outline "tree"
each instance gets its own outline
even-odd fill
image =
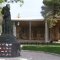
[[[50,28],[50,41],[52,41],[52,37],[51,37],[52,29],[51,29],[53,26],[55,26],[58,21],[57,20],[58,17],[60,17],[60,0],[43,0],[43,4],[44,4],[44,6],[42,6],[42,12],[41,13],[42,13],[42,15],[44,18],[45,19],[45,39],[47,41],[49,40],[49,36],[48,35],[49,35],[49,28]],[[50,27],[48,28],[48,27]]]
[[[48,21],[49,28],[50,28],[56,25],[57,21],[57,17],[60,16],[60,0],[43,0],[44,7],[43,5],[42,8],[42,12],[41,12],[43,17]]]

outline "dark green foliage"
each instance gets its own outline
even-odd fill
[[[59,12],[60,12],[60,0],[43,0],[44,6],[42,6],[42,11],[43,9],[42,13],[46,13],[45,14],[45,15],[51,11],[51,14],[54,15]],[[42,15],[43,15],[44,14],[42,14]],[[49,13],[49,15],[50,15],[50,14]]]
[[[60,0],[43,0],[43,2],[44,4],[49,6],[53,6],[53,4],[58,5],[60,5]]]

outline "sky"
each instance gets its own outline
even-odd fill
[[[43,4],[43,2],[42,4],[43,0],[24,0],[24,3],[22,7],[21,8],[19,3],[12,3],[11,6],[11,18],[14,19],[20,17],[18,18],[25,19],[43,19],[43,18],[40,12],[41,12],[42,9],[41,8]]]
[[[11,18],[12,19],[18,19],[19,16],[19,19],[43,19],[42,15],[41,14],[42,9],[41,8],[43,5],[43,0],[24,0],[24,3],[22,7],[20,7],[20,3],[18,2],[19,3],[12,2],[14,3],[9,3],[10,5]],[[5,7],[6,4],[7,3],[3,3]],[[11,0],[7,0],[9,1]]]

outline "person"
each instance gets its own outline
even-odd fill
[[[10,13],[10,7],[8,3],[7,5],[3,7],[1,12],[3,16],[2,29],[2,33],[5,34],[11,34],[12,32],[12,26],[10,25],[12,25]]]

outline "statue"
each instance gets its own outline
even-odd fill
[[[10,13],[10,7],[8,3],[5,7],[4,6],[1,12],[3,16],[2,29],[2,33],[5,34],[12,34],[12,26],[10,25],[12,25]]]
[[[20,51],[19,50],[20,50],[20,43],[16,40],[16,37],[13,35],[13,29],[12,28],[14,27],[12,26],[11,16],[10,16],[10,7],[9,7],[9,4],[7,4],[5,7],[4,6],[1,12],[3,16],[3,21],[2,21],[2,33],[0,37],[0,47],[1,47],[0,52],[1,54],[0,54],[0,57],[17,57],[17,56],[20,56]],[[6,49],[6,46],[8,49]],[[12,49],[9,49],[9,47]],[[11,52],[9,52],[11,50]],[[1,51],[3,51],[3,53]],[[6,50],[7,52],[5,52]],[[8,44],[6,45],[6,44]],[[8,45],[8,46],[7,45]],[[10,45],[10,46],[9,46]],[[5,49],[4,49],[5,48]],[[8,55],[7,55],[8,54]]]

